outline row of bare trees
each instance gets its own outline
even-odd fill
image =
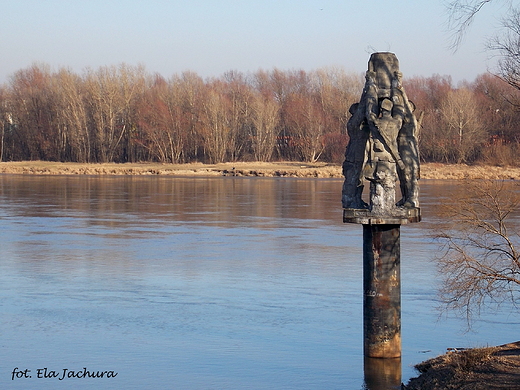
[[[143,68],[123,65],[116,67],[105,67],[78,75],[65,68],[53,73],[46,65],[34,65],[14,73],[9,83],[0,89],[1,160],[46,160],[92,162],[156,161],[177,163],[196,161],[215,163],[224,161],[281,159],[315,161],[320,158],[340,161],[344,146],[348,140],[344,131],[349,106],[354,102],[361,87],[362,78],[332,69],[307,73],[303,71],[260,71],[247,77],[242,73],[228,72],[223,77],[205,80],[190,71],[167,80],[161,76],[147,74]]]
[[[450,163],[466,163],[481,162],[502,165],[513,165],[518,164],[517,158],[520,142],[520,91],[492,74],[479,75],[472,83],[463,82],[457,88],[453,87],[450,77],[435,76],[427,78],[411,78],[406,84],[408,94],[417,106],[417,110],[423,112],[419,139],[422,161]]]
[[[349,74],[337,69],[322,69],[311,72],[274,70],[245,75],[238,72],[229,72],[218,78],[204,79],[189,71],[166,79],[159,75],[149,75],[144,68],[125,65],[88,70],[81,75],[66,69],[52,71],[47,65],[34,65],[13,74],[8,83],[0,88],[0,160],[44,160],[90,162],[122,162],[155,161],[177,163],[200,161],[212,163],[242,160],[284,160],[341,162],[348,139],[345,128],[350,105],[359,99],[364,80],[361,74]],[[405,87],[423,118],[419,138],[423,160],[446,162],[471,162],[481,159],[497,163],[511,163],[507,161],[490,161],[496,155],[513,160],[519,140],[518,90],[492,75],[482,75],[473,82],[454,87],[449,77],[410,78],[405,80]]]

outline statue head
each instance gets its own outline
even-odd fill
[[[376,77],[376,73],[374,71],[370,71],[370,70],[366,72],[365,77],[366,81],[369,83],[375,83]]]
[[[392,80],[392,88],[401,88],[402,86],[401,81],[402,77],[402,73],[398,71],[394,71],[394,76]]]
[[[387,98],[386,98],[382,100],[380,107],[383,113],[386,111],[387,112],[391,112],[393,107],[393,104],[391,100]]]

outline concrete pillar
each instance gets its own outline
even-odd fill
[[[373,225],[363,224],[363,304],[364,328],[364,356],[374,358],[397,358],[401,356],[401,304],[400,271],[400,224],[377,224]]]

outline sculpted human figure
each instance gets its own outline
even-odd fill
[[[345,160],[343,164],[343,174],[346,178],[343,186],[342,195],[343,208],[362,209],[368,209],[368,204],[362,200],[363,187],[363,170],[367,157],[367,142],[370,131],[366,118],[367,112],[373,113],[377,108],[377,89],[375,85],[375,73],[369,71],[366,75],[366,81],[360,102],[352,105],[349,110],[351,117],[347,124],[347,132],[349,136],[349,142],[345,154]]]
[[[350,138],[345,154],[345,160],[343,164],[343,173],[345,177],[342,193],[343,214],[344,222],[368,224],[396,224],[418,222],[421,220],[418,198],[419,160],[417,139],[418,123],[414,115],[414,105],[408,99],[401,82],[402,75],[399,71],[399,62],[395,54],[386,52],[372,54],[369,60],[365,84],[359,103],[353,104],[349,110],[351,116],[347,124],[347,131]],[[365,180],[370,181],[369,201],[365,202],[362,198]],[[399,193],[396,189],[399,180],[401,198],[396,197]]]
[[[343,164],[343,174],[346,178],[343,185],[342,196],[343,208],[361,209],[365,209],[369,207],[362,199],[363,187],[364,189],[362,173],[366,158],[366,146],[369,133],[369,129],[365,119],[364,111],[358,102],[350,107],[349,111],[352,116],[347,124],[347,130],[350,140],[345,155],[345,160]]]
[[[386,98],[382,100],[380,108],[382,114],[378,118],[373,112],[368,120],[370,128],[370,152],[368,160],[372,173],[366,178],[369,180],[382,183],[385,187],[392,188],[397,180],[397,166],[403,169],[403,163],[399,154],[398,149],[397,138],[403,122],[403,118],[402,113],[398,111],[392,114],[393,104],[390,99]]]
[[[394,99],[403,103],[400,108],[403,112],[403,124],[397,138],[398,152],[403,162],[402,167],[398,169],[402,198],[397,204],[397,206],[402,206],[406,208],[414,208],[419,207],[418,194],[418,181],[420,177],[419,162],[419,153],[416,135],[418,127],[417,119],[414,114],[415,107],[412,102],[408,99],[401,82],[401,72],[396,72],[392,83]]]

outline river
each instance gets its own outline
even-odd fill
[[[0,175],[0,231],[2,239],[0,263],[0,287],[1,328],[0,387],[12,389],[334,389],[360,389],[364,388],[362,338],[362,226],[342,223],[341,179],[319,179],[217,177],[213,178],[123,176],[119,177]],[[436,294],[439,281],[434,259],[439,246],[431,239],[432,229],[441,221],[435,211],[456,183],[424,180],[421,184],[422,222],[401,227],[403,382],[416,375],[413,364],[445,352],[447,347],[469,347],[501,344],[518,340],[518,320],[506,310],[481,316],[472,332],[466,333],[464,320],[438,311]],[[88,377],[99,371],[102,378]]]

